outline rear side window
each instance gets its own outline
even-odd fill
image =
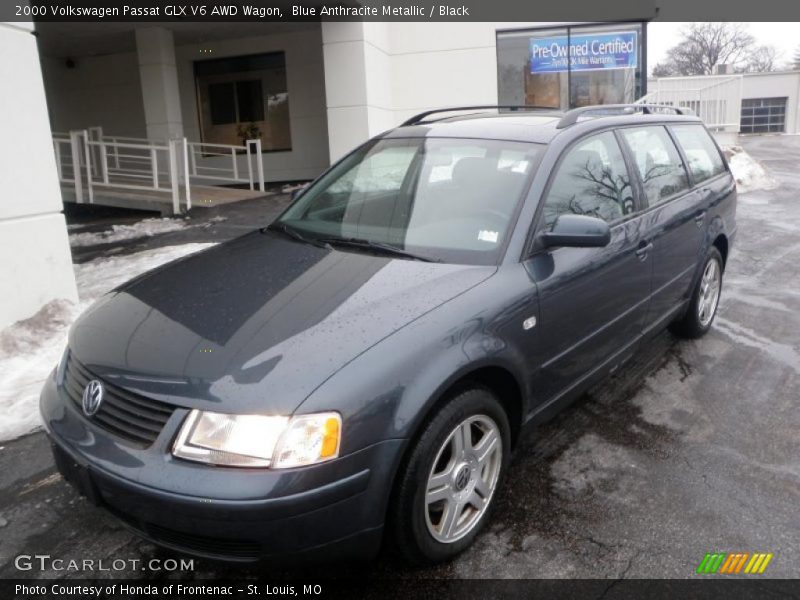
[[[583,140],[567,152],[559,166],[550,188],[543,208],[546,227],[551,228],[559,215],[567,213],[594,216],[611,222],[635,211],[631,188],[630,179],[620,148],[613,133],[606,132]]]
[[[622,129],[621,133],[631,149],[649,206],[653,206],[689,187],[687,175],[679,153],[665,128],[661,126]]]
[[[717,175],[725,171],[725,167],[719,152],[714,142],[706,130],[700,125],[680,125],[671,127],[680,145],[683,149],[688,161],[688,166],[696,183]]]

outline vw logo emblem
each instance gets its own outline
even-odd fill
[[[456,476],[455,483],[455,487],[457,491],[463,490],[467,485],[470,479],[470,468],[466,465],[460,469]]]
[[[97,380],[91,380],[85,387],[82,397],[82,408],[85,415],[89,417],[93,416],[99,409],[103,400],[104,394],[104,389],[102,383]]]

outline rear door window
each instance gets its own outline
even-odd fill
[[[631,150],[637,170],[641,179],[648,205],[654,206],[682,191],[687,190],[689,186],[687,175],[679,153],[672,140],[663,126],[627,128],[620,130]]]
[[[705,128],[700,125],[677,125],[671,127],[687,158],[689,169],[695,181],[700,182],[720,174],[725,171],[724,163],[714,142]]]
[[[546,228],[550,229],[559,215],[567,213],[599,217],[611,223],[635,211],[630,179],[623,156],[613,132],[605,132],[588,138],[577,143],[564,157],[552,182],[543,209]]]

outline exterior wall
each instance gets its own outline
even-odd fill
[[[44,57],[41,60],[52,130],[62,132],[102,125],[105,134],[132,137],[146,137],[146,128],[142,92],[137,56],[135,52],[75,58],[75,68],[67,68],[64,59]]]
[[[316,177],[329,165],[327,133],[328,128],[325,109],[325,90],[320,29],[308,29],[295,32],[217,41],[200,45],[182,45],[175,48],[178,67],[178,77],[185,134],[189,140],[200,140],[199,120],[194,75],[194,61],[204,58],[219,58],[277,51],[285,52],[292,146],[292,150],[287,152],[271,152],[263,154],[265,179],[274,181],[308,179]],[[213,47],[212,57],[201,54],[201,49]],[[246,172],[245,157],[241,157],[240,166]]]
[[[800,133],[800,71],[786,71],[769,73],[747,74],[743,77],[742,88],[742,99],[787,97],[786,133]]]
[[[496,36],[498,31],[508,29],[545,28],[566,23],[436,22],[402,23],[365,22],[359,23],[322,22],[322,39],[325,68],[330,155],[333,162],[370,137],[395,126],[419,112],[448,106],[495,105],[498,101],[497,60]]]
[[[322,39],[325,68],[330,154],[332,162],[371,136],[381,132],[424,110],[445,106],[497,104],[496,30],[506,27],[542,26],[542,23],[394,23],[390,24],[377,22],[347,23],[325,22],[322,26]]]
[[[498,103],[496,34],[498,30],[547,27],[564,23],[474,23],[452,22],[390,23],[380,22],[323,22],[320,26],[295,31],[177,46],[175,50],[183,128],[189,140],[199,140],[199,123],[193,63],[197,60],[279,51],[285,52],[290,110],[292,151],[263,154],[266,180],[310,179],[364,140],[398,124],[416,113],[436,107]],[[63,61],[46,61],[48,80],[52,73],[56,80],[47,86],[53,103],[53,129],[62,130],[100,124],[106,133],[139,137],[145,136],[145,120],[135,52],[103,57],[79,59],[77,71],[84,71],[82,87],[62,82],[75,74],[63,74]],[[239,167],[246,168],[244,155]]]
[[[135,34],[143,104],[148,139],[157,141],[184,138],[174,42],[172,31],[159,27],[148,27],[135,30]]]
[[[76,301],[77,295],[66,228],[57,178],[38,52],[30,23],[10,24],[0,23],[0,55],[15,59],[0,61],[0,81],[13,82],[14,94],[0,94],[0,166],[0,258],[0,276],[3,292],[0,296],[0,329],[18,320],[32,316],[48,301],[58,298]]]
[[[779,71],[763,73],[746,73],[741,76],[741,100],[750,99],[783,97],[787,98],[786,133],[800,133],[800,71]],[[736,140],[738,128],[736,132],[714,132],[715,137],[723,144],[733,144]],[[652,77],[649,81],[649,89],[656,90],[657,80]],[[691,79],[696,79],[699,86],[705,76],[696,76]]]

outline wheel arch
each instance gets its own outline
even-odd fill
[[[706,254],[711,247],[716,247],[722,256],[723,262],[723,271],[726,266],[730,248],[730,242],[727,228],[723,219],[720,215],[716,215],[711,221],[706,232],[701,256],[698,257],[701,263],[704,259]]]
[[[460,391],[475,386],[485,388],[494,393],[507,414],[511,431],[511,443],[513,448],[518,440],[525,411],[525,397],[522,386],[518,378],[511,369],[503,365],[492,363],[486,363],[467,367],[455,373],[442,384],[431,397],[420,416],[416,421],[409,437],[409,447],[414,443],[419,436],[424,425],[451,397]]]
[[[514,448],[520,437],[526,402],[524,388],[511,368],[497,363],[486,363],[484,364],[474,364],[455,373],[442,384],[430,398],[411,428],[410,433],[403,447],[393,475],[389,496],[387,522],[392,520],[392,502],[411,454],[424,429],[426,423],[456,394],[471,387],[482,387],[494,392],[508,416],[511,433],[510,447]]]
[[[726,266],[728,257],[729,249],[729,242],[727,237],[724,233],[720,233],[713,239],[712,245],[718,249],[722,257],[723,264],[722,266],[724,271]]]
[[[511,433],[511,445],[513,449],[519,440],[526,402],[523,388],[517,377],[510,368],[496,363],[487,363],[469,366],[455,373],[442,384],[430,398],[411,428],[401,453],[401,457],[393,477],[392,494],[396,486],[410,454],[430,418],[446,404],[452,396],[463,390],[473,386],[482,387],[494,392],[508,416]]]

